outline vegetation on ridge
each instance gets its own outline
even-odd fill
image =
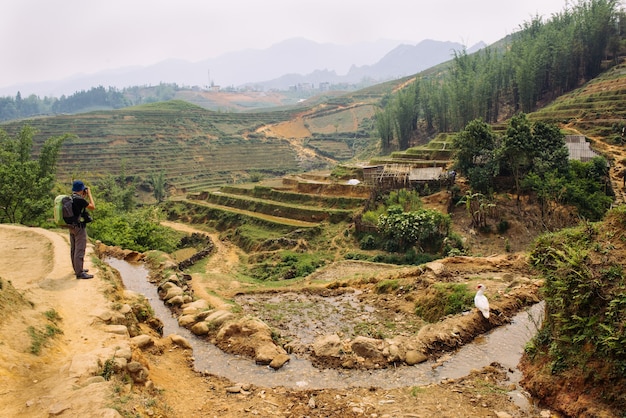
[[[564,407],[569,416],[579,416],[585,412],[593,416],[613,416],[611,411],[606,415],[595,415],[595,407],[585,403],[584,396],[591,396],[614,411],[626,411],[626,398],[623,389],[626,384],[626,283],[623,260],[626,253],[626,209],[621,206],[610,211],[602,222],[594,223],[585,222],[576,227],[545,235],[537,240],[530,254],[530,263],[546,278],[543,292],[546,305],[546,318],[542,328],[532,342],[526,346],[526,367],[528,384],[532,392],[543,392],[543,397],[553,397],[565,380],[574,400],[579,395],[581,402],[572,402]],[[542,384],[542,374],[552,376],[554,383],[547,385]]]
[[[428,71],[417,76],[415,80],[397,93],[377,116],[377,126],[383,152],[387,153],[394,149],[407,150],[413,137],[421,130],[427,133],[457,131],[474,119],[481,119],[489,123],[495,123],[520,111],[528,113],[535,110],[543,103],[579,86],[581,80],[591,80],[601,72],[603,63],[608,60],[617,65],[624,22],[617,13],[618,2],[613,0],[580,1],[544,23],[539,16],[526,23],[501,46],[487,48],[471,55],[464,52],[456,52],[453,59],[444,70],[438,72]]]

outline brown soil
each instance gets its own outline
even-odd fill
[[[313,417],[387,416],[392,417],[488,417],[525,416],[507,393],[510,388],[504,370],[496,364],[462,378],[424,387],[410,387],[388,390],[377,388],[354,388],[342,390],[298,390],[257,387],[244,384],[236,394],[231,391],[238,384],[219,377],[197,373],[190,366],[192,353],[173,344],[170,338],[155,338],[155,345],[143,351],[135,350],[132,354],[149,367],[149,385],[133,384],[117,380],[90,382],[89,377],[72,375],[73,364],[97,350],[117,345],[130,337],[111,333],[94,315],[110,306],[112,300],[120,301],[120,293],[107,277],[106,268],[94,258],[86,264],[96,276],[93,280],[75,280],[71,272],[67,233],[19,226],[0,225],[0,277],[4,278],[3,298],[15,287],[9,306],[1,305],[0,336],[0,402],[3,406],[3,416],[37,417],[46,416],[118,416],[113,407],[127,416],[178,417],[238,417],[250,414],[258,416]],[[492,277],[494,269],[517,268],[516,256],[477,261],[462,257],[449,261],[456,272],[462,275],[486,274]],[[58,325],[64,333],[48,340],[39,355],[30,354],[28,327],[43,328],[48,321],[43,313],[55,309],[61,318]],[[206,267],[222,278],[216,285],[223,286],[229,279],[224,273],[239,256],[236,249],[226,243],[219,243],[216,258]],[[211,288],[205,281],[197,290],[204,296],[211,295]],[[401,312],[404,308],[399,303],[391,308]],[[394,305],[392,298],[379,303]],[[332,276],[332,271],[326,271],[327,278]]]

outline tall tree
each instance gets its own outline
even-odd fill
[[[150,174],[149,181],[153,187],[153,194],[158,203],[161,203],[165,198],[165,175],[164,171],[161,171],[157,174]]]
[[[398,140],[399,149],[404,150],[409,147],[411,135],[417,125],[418,114],[417,95],[415,84],[415,82],[405,89],[400,91],[396,99],[394,110],[396,131],[396,135]]]
[[[383,154],[387,154],[391,152],[393,139],[393,124],[392,120],[391,109],[388,107],[376,113],[376,128],[381,139],[381,151]]]
[[[496,157],[496,152],[499,140],[492,130],[490,125],[479,119],[475,119],[469,123],[460,133],[455,136],[454,141],[455,148],[457,149],[456,166],[468,179],[470,184],[474,190],[484,193],[488,193],[493,186],[493,180],[498,171],[498,163]]]
[[[54,183],[57,157],[63,142],[71,136],[67,134],[47,139],[40,151],[38,159],[33,158],[32,154],[34,129],[28,126],[24,126],[14,139],[0,129],[0,222],[17,223],[31,225],[39,224],[45,221],[46,214],[51,213],[52,190]]]
[[[510,171],[514,178],[516,191],[519,199],[521,188],[521,179],[530,171],[532,159],[532,148],[533,144],[531,126],[525,114],[522,113],[515,116],[511,119],[504,135],[502,139],[502,143],[498,151],[498,158],[503,162],[505,167]]]

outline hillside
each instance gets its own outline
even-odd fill
[[[65,184],[76,176],[95,178],[123,172],[143,183],[152,175],[164,174],[170,194],[204,190],[225,184],[249,181],[252,174],[267,177],[275,177],[290,173],[330,167],[341,161],[350,159],[371,148],[373,140],[370,136],[377,102],[386,89],[378,88],[350,96],[326,99],[322,102],[275,109],[271,111],[239,113],[210,111],[183,101],[172,101],[110,111],[98,111],[82,114],[39,118],[2,124],[1,128],[12,135],[26,123],[38,130],[34,140],[36,149],[46,138],[70,132],[77,137],[65,143],[61,149],[57,171],[59,180]]]

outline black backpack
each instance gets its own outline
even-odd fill
[[[63,219],[66,224],[70,225],[77,224],[79,220],[79,216],[74,214],[73,201],[73,196],[66,196],[62,201],[62,213]]]
[[[74,215],[73,206],[73,200],[72,196],[68,195],[59,195],[55,198],[54,205],[54,218],[56,225],[61,226],[65,226],[75,224],[78,222],[77,216]]]

